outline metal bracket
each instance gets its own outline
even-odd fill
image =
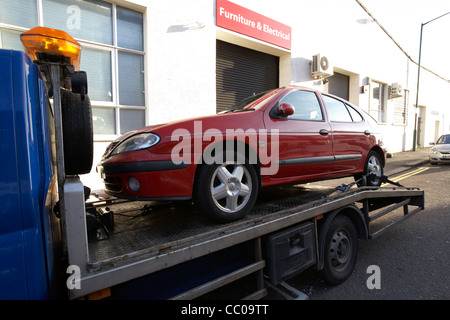
[[[60,89],[60,70],[61,66],[57,63],[49,63],[53,97],[53,103],[55,127],[56,163],[57,167],[58,185],[58,193],[59,197],[62,226],[63,242],[63,253],[67,255],[69,265],[77,265],[80,269],[82,273],[86,271],[88,260],[88,248],[86,224],[84,187],[78,176],[66,176],[65,172],[62,119]]]

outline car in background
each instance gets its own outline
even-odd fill
[[[386,155],[376,121],[363,110],[340,98],[311,89],[300,87],[285,87],[253,95],[226,111],[218,114],[146,127],[126,133],[110,144],[97,168],[105,184],[105,192],[112,196],[137,200],[180,200],[193,199],[198,209],[217,221],[226,222],[240,219],[248,213],[254,205],[260,188],[285,184],[295,184],[328,179],[354,176],[362,185],[377,186],[381,184]]]
[[[430,149],[429,158],[431,164],[450,163],[450,134],[445,134],[440,137],[436,142],[437,143],[433,143],[433,147]]]

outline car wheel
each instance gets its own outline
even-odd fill
[[[89,98],[86,94],[84,100],[82,100],[80,94],[61,89],[61,113],[63,133],[64,158],[65,172],[69,175],[85,174],[90,172],[93,161],[93,128],[91,107]]]
[[[253,207],[257,197],[258,189],[258,180],[256,171],[254,166],[244,163],[240,163],[236,161],[228,161],[222,164],[205,165],[201,167],[196,184],[195,193],[195,201],[199,209],[205,214],[214,220],[220,222],[228,222],[240,219],[246,215]]]
[[[324,265],[321,273],[324,279],[331,284],[336,285],[341,283],[349,277],[353,271],[357,258],[358,242],[357,233],[354,225],[348,217],[343,215],[337,215],[331,223],[326,233],[324,245]]]
[[[355,176],[355,180],[361,180],[365,175],[366,178],[358,182],[358,186],[379,186],[382,184],[383,170],[382,160],[380,155],[374,151],[370,151],[366,159],[364,170],[364,174],[359,174]]]

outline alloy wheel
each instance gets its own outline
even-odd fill
[[[378,156],[372,155],[369,159],[367,165],[367,172],[370,176],[371,181],[370,179],[372,185],[379,185],[383,174],[382,165],[380,160]]]
[[[214,202],[219,209],[225,212],[230,213],[236,212],[245,206],[249,200],[252,192],[252,182],[249,171],[247,169],[244,165],[233,162],[227,162],[217,168],[214,172],[211,180],[210,191]]]

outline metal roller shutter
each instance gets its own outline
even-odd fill
[[[267,54],[225,42],[217,40],[216,55],[216,100],[217,112],[225,110],[236,103],[252,94],[276,88],[279,86],[279,57]]]
[[[349,81],[350,77],[346,75],[335,72],[334,71],[334,75],[326,79],[329,81],[325,84],[324,89],[325,92],[329,93],[347,100],[349,99]]]

